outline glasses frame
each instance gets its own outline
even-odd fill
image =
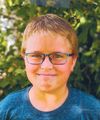
[[[50,62],[54,65],[62,65],[66,63],[67,62],[67,58],[66,61],[63,63],[57,64],[53,63],[51,58],[50,55],[52,55],[54,53],[60,53],[64,54],[69,57],[73,56],[75,54],[73,53],[67,53],[57,52],[53,52],[48,54],[42,53],[40,54],[44,57],[43,58],[40,63],[31,63],[28,61],[28,57],[26,57],[30,54],[33,54],[35,52],[31,53],[25,53],[26,59],[29,64],[35,65],[39,65],[43,63],[46,57],[48,57]]]

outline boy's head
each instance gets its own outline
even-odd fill
[[[58,34],[65,38],[66,38],[66,39],[69,43],[74,54],[77,55],[78,53],[78,47],[77,36],[75,32],[71,26],[70,26],[68,22],[65,21],[65,20],[58,16],[54,14],[45,14],[47,15],[38,16],[40,17],[35,17],[30,21],[26,27],[26,28],[23,35],[23,39],[21,51],[21,54],[24,55],[26,48],[27,41],[31,35],[36,34],[34,33],[38,33],[39,36],[39,33],[43,32],[52,33],[52,35],[54,34]]]

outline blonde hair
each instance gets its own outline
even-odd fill
[[[59,34],[67,38],[65,39],[68,40],[73,50],[74,54],[76,54],[77,56],[78,52],[78,41],[77,36],[75,32],[69,23],[62,18],[54,14],[45,14],[47,15],[43,15],[36,17],[32,18],[32,19],[28,24],[25,29],[24,33],[23,34],[23,38],[21,50],[21,54],[24,55],[25,51],[26,43],[27,39],[34,33],[43,31],[48,32]]]

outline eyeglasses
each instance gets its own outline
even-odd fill
[[[35,52],[33,53],[25,53],[26,58],[28,63],[33,65],[37,65],[42,64],[45,59],[45,58],[47,55],[49,59],[52,64],[57,65],[62,65],[66,63],[68,59],[68,57],[70,57],[74,55],[73,53],[68,53],[54,52],[49,54],[45,54],[38,52],[37,53]]]

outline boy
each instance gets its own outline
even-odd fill
[[[11,94],[6,97],[5,99],[0,102],[0,120],[100,120],[100,102],[93,97],[93,96],[88,95],[81,91],[74,88],[69,87],[67,83],[76,63],[78,54],[78,44],[77,37],[75,32],[69,24],[63,19],[53,14],[48,14],[33,18],[28,24],[24,32],[21,53],[25,63],[25,68],[28,79],[31,82],[32,86]]]

